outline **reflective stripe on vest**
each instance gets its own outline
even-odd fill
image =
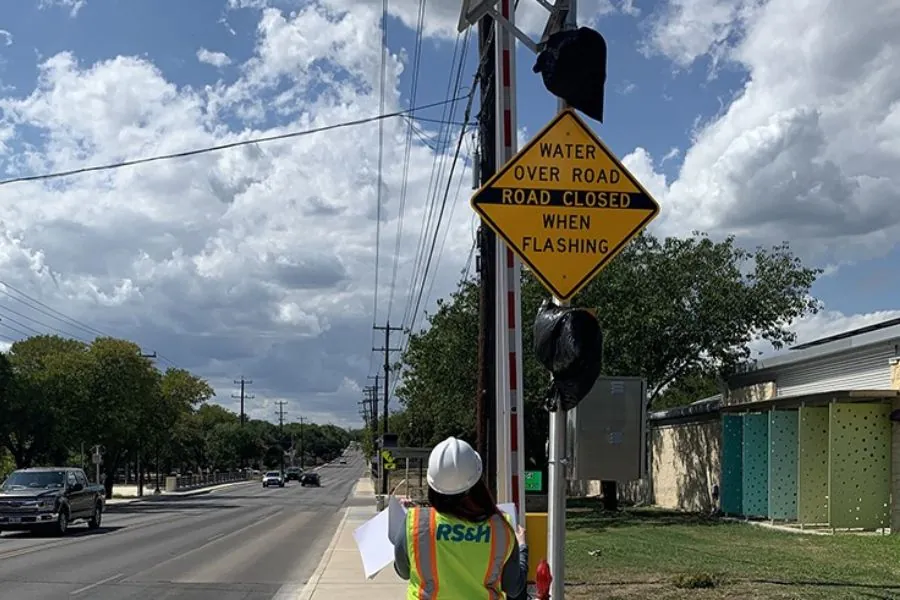
[[[504,567],[513,550],[514,538],[509,517],[498,514],[481,523],[472,523],[441,514],[430,508],[413,507],[407,513],[407,547],[410,559],[410,576],[406,600],[505,600],[506,596],[502,591],[501,580]]]

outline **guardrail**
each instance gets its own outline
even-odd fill
[[[167,476],[165,480],[165,492],[172,492],[185,491],[228,483],[247,481],[257,478],[249,473],[237,472],[220,472],[204,475]]]

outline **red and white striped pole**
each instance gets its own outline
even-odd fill
[[[496,364],[497,388],[497,475],[498,501],[502,503],[511,502],[516,505],[520,522],[524,522],[525,515],[524,496],[524,432],[522,382],[521,262],[498,236],[496,252],[497,296],[496,308],[497,344]],[[496,161],[498,172],[517,152],[516,78],[515,37],[510,28],[498,25],[495,29],[496,42],[496,122],[497,126]],[[515,11],[512,0],[500,0],[499,12],[512,26],[515,22]]]

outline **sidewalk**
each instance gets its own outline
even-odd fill
[[[300,600],[342,600],[346,598],[366,598],[366,600],[402,600],[406,594],[406,583],[396,575],[391,564],[383,570],[374,579],[367,581],[364,575],[363,567],[352,532],[360,525],[375,516],[375,496],[373,486],[369,478],[363,478],[357,484],[352,495],[356,499],[369,501],[367,506],[349,507],[322,560],[300,596]]]

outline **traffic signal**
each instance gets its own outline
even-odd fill
[[[595,313],[590,309],[562,307],[545,300],[541,305],[534,323],[534,349],[538,360],[554,377],[547,397],[565,411],[572,409],[590,392],[600,374],[602,364],[603,336]]]
[[[541,74],[546,89],[552,94],[566,101],[570,106],[599,121],[603,122],[603,112],[605,85],[607,77],[607,44],[602,34],[588,27],[581,27],[577,29],[562,31],[549,36],[533,67],[533,72]]]

